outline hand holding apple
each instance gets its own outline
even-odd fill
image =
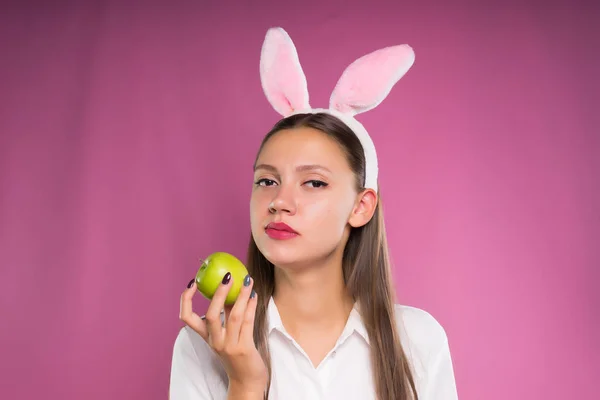
[[[245,398],[262,399],[268,380],[266,365],[256,347],[253,336],[255,316],[258,298],[253,288],[254,281],[248,274],[243,264],[232,255],[220,252],[212,254],[203,262],[196,276],[181,296],[180,319],[201,336],[220,358],[228,376],[230,385],[230,393],[233,397],[236,393],[244,393]],[[205,317],[201,317],[192,310],[192,299],[197,290],[211,300]],[[224,308],[229,311],[224,324],[221,319],[221,312]]]

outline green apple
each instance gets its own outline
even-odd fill
[[[231,273],[232,286],[226,298],[225,305],[233,305],[237,298],[242,287],[245,278],[248,272],[244,264],[237,257],[225,252],[215,252],[207,257],[202,263],[196,275],[195,279],[198,289],[208,300],[212,299],[223,278],[228,272]]]

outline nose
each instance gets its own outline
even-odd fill
[[[280,186],[275,197],[269,205],[269,212],[273,214],[280,213],[286,213],[292,215],[296,213],[296,205],[294,196],[292,188],[285,188],[282,186]]]

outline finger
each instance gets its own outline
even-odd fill
[[[239,343],[245,347],[250,348],[251,346],[255,346],[254,337],[254,324],[257,305],[258,302],[256,293],[253,289],[248,302],[244,318],[240,331],[240,336]]]
[[[226,329],[227,333],[226,338],[226,345],[237,345],[239,340],[240,330],[244,317],[247,305],[254,281],[248,276],[245,276],[244,282],[237,299],[226,322]]]
[[[220,314],[221,314],[222,317],[224,313],[225,315],[225,310],[221,310]],[[202,314],[201,319],[204,320],[206,319],[206,315],[203,315]]]
[[[215,350],[220,351],[223,344],[224,330],[221,319],[221,312],[224,308],[225,299],[232,286],[232,281],[231,274],[228,272],[223,279],[213,296],[205,315],[205,319],[208,332],[211,337],[211,344]]]
[[[193,311],[192,300],[197,289],[195,282],[192,282],[190,286],[188,283],[188,288],[182,293],[180,301],[180,319],[206,340],[208,339],[208,335],[207,326],[200,316],[199,316]]]

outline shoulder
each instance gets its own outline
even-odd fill
[[[207,343],[194,331],[188,326],[183,326],[180,330],[175,340],[174,347],[174,353],[180,355],[185,355],[193,359],[204,359],[211,356],[211,350]]]
[[[446,346],[447,342],[447,335],[444,328],[432,314],[420,308],[404,305],[396,304],[395,308],[396,322],[402,338],[410,342],[413,347],[417,347],[420,351],[428,353],[439,349]]]
[[[188,326],[184,326],[179,332],[175,340],[173,351],[173,358],[184,359],[189,366],[193,365],[202,370],[205,375],[212,372],[219,374],[224,371],[221,363],[218,357],[202,337],[196,332]]]
[[[432,314],[420,308],[404,305],[396,304],[395,309],[396,323],[404,352],[410,361],[417,375],[426,374],[431,364],[435,362],[439,355],[448,350],[448,340],[446,332],[444,328]]]
[[[227,375],[219,359],[203,338],[187,325],[179,331],[174,343],[171,368],[170,391],[172,399],[188,399],[195,398],[200,395],[204,396],[209,395],[219,398],[226,392],[227,384]]]
[[[403,305],[396,305],[395,309],[397,326],[404,352],[412,368],[420,398],[427,399],[442,399],[454,400],[458,398],[457,394],[451,355],[447,335],[443,326],[427,311],[414,307]]]

